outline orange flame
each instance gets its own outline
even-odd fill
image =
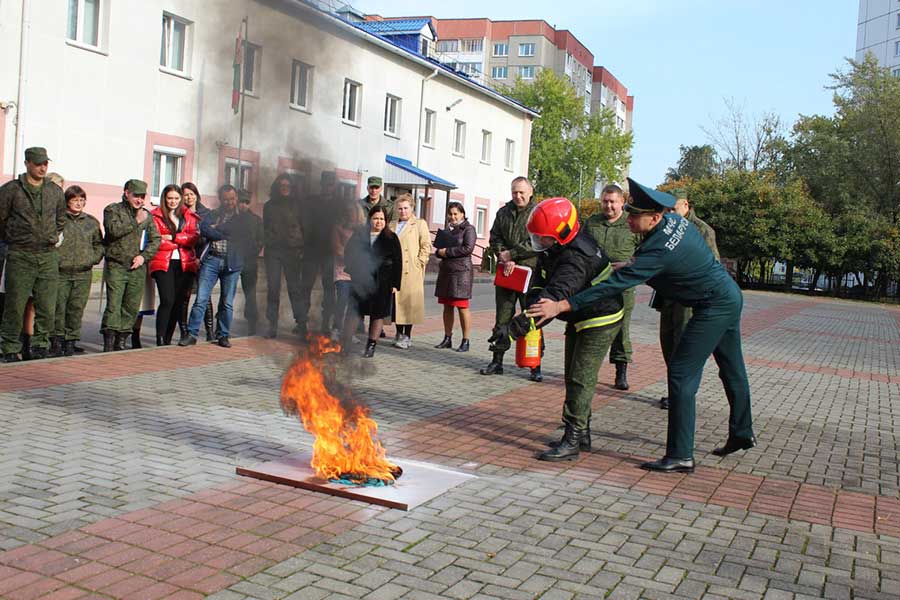
[[[340,351],[340,346],[320,336],[310,337],[308,351],[297,358],[284,377],[281,392],[281,405],[286,413],[298,414],[306,430],[315,436],[311,466],[319,477],[326,479],[337,479],[342,477],[363,483],[369,478],[390,482],[395,480],[395,473],[399,473],[399,468],[386,459],[386,452],[377,438],[377,423],[369,416],[367,407],[359,405],[346,406],[327,389],[321,360],[323,355]]]

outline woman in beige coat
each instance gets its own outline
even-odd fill
[[[425,268],[432,250],[430,233],[426,222],[416,217],[413,211],[414,200],[410,194],[403,194],[395,201],[394,208],[395,221],[391,222],[391,228],[399,237],[403,258],[403,284],[395,297],[394,323],[397,329],[397,337],[394,344],[397,348],[410,348],[412,326],[424,321],[424,286]]]

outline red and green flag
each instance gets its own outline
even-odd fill
[[[241,82],[243,59],[243,45],[242,34],[243,22],[235,43],[235,51],[233,65],[233,80],[232,101],[231,106],[235,115],[240,111],[240,100],[242,88]]]

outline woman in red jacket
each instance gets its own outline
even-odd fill
[[[156,315],[156,346],[170,345],[178,318],[178,311],[173,309],[180,305],[191,292],[194,279],[198,270],[198,263],[195,247],[199,239],[199,219],[193,211],[185,209],[181,188],[177,185],[171,184],[162,189],[160,205],[152,210],[151,214],[162,239],[160,248],[150,262],[150,273],[156,282],[160,303]]]

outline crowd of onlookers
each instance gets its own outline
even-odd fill
[[[124,184],[121,200],[104,207],[102,223],[86,212],[87,191],[48,172],[49,158],[45,149],[34,147],[25,151],[25,173],[0,187],[0,240],[3,262],[0,344],[4,362],[78,354],[84,311],[90,296],[94,267],[102,262],[103,312],[101,327],[104,352],[139,348],[143,317],[154,313],[157,346],[171,345],[177,329],[179,347],[197,344],[202,327],[207,341],[230,348],[235,294],[240,282],[244,296],[244,314],[250,336],[258,333],[260,314],[257,302],[258,265],[262,254],[267,284],[264,337],[278,336],[282,279],[286,284],[296,334],[303,341],[310,332],[309,319],[313,287],[318,283],[322,291],[321,314],[315,330],[351,346],[355,335],[366,335],[364,356],[373,356],[386,319],[396,324],[395,347],[410,348],[413,326],[423,321],[425,310],[425,269],[433,253],[440,262],[435,294],[444,308],[445,337],[438,348],[451,348],[455,308],[459,314],[463,337],[457,351],[469,350],[469,303],[472,293],[475,232],[459,202],[449,203],[446,228],[439,231],[434,244],[426,221],[417,217],[414,197],[408,193],[386,201],[381,177],[368,177],[366,197],[345,201],[338,193],[335,172],[322,171],[317,194],[301,188],[289,173],[276,176],[260,217],[251,210],[251,195],[226,183],[217,190],[218,207],[211,210],[202,203],[200,190],[191,182],[167,185],[159,191],[157,207],[149,203],[147,182],[132,178]],[[214,308],[210,297],[219,282],[218,304]]]

